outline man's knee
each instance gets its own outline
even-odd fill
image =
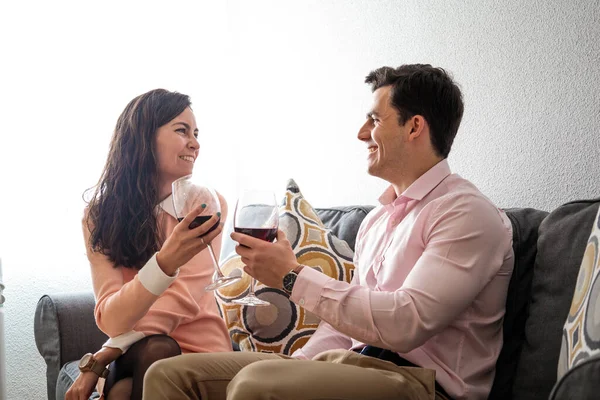
[[[287,385],[279,379],[273,379],[276,371],[281,372],[282,361],[278,360],[263,360],[251,364],[241,369],[232,380],[227,387],[227,397],[233,399],[241,399],[256,400],[271,397],[265,397],[266,395],[281,394],[281,391],[285,389]]]
[[[155,386],[159,387],[169,383],[170,382],[176,382],[179,380],[177,372],[177,368],[170,364],[174,363],[174,358],[167,358],[155,362],[149,367],[144,376],[144,388]]]

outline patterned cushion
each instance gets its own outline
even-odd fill
[[[231,221],[225,229],[221,261],[224,274],[243,274],[243,278],[238,283],[221,288],[216,293],[220,311],[226,322],[232,341],[238,344],[241,351],[257,351],[290,354],[305,344],[316,329],[320,321],[318,317],[290,301],[288,295],[281,290],[265,286],[259,282],[254,286],[258,297],[270,302],[271,306],[259,307],[251,307],[230,303],[234,299],[244,297],[249,289],[250,277],[242,272],[243,264],[234,250],[235,243],[228,238],[232,228]],[[315,268],[333,278],[350,282],[353,271],[353,252],[347,243],[337,238],[321,221],[313,208],[304,198],[295,182],[290,179],[280,210],[280,229],[284,231],[297,257],[299,263]]]
[[[594,355],[600,355],[600,248],[599,244],[600,238],[600,210],[599,208],[585,251],[580,267],[572,303],[564,328],[558,368],[558,378],[560,379],[568,370]]]

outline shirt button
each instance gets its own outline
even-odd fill
[[[302,298],[299,300],[299,304],[302,306],[304,306],[305,302],[304,298]]]

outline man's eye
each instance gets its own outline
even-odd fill
[[[195,132],[194,135],[194,136],[197,140],[199,135],[198,133],[199,132]]]

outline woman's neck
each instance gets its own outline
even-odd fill
[[[172,182],[166,181],[164,181],[158,184],[158,197],[160,203],[162,201],[171,194],[172,190]]]

